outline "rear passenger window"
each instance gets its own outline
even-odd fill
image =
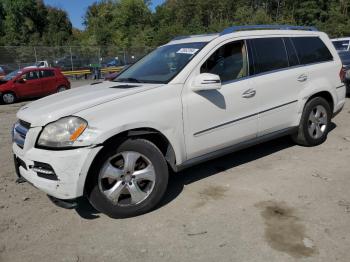
[[[44,78],[56,76],[55,75],[53,70],[44,70],[42,71],[41,72],[41,77]]]
[[[307,64],[323,62],[329,61],[333,59],[332,55],[326,46],[319,37],[297,37],[295,38],[291,38],[298,54],[299,59],[302,65],[303,64]]]
[[[255,57],[254,61],[255,67],[255,73],[262,73],[266,72],[285,68],[289,66],[286,50],[284,43],[282,38],[264,38],[260,39],[253,39],[252,41],[254,46],[255,52]]]

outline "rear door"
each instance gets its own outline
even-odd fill
[[[19,77],[23,79],[23,81],[16,81],[15,84],[15,88],[20,96],[23,97],[34,97],[41,96],[43,93],[42,87],[41,80],[39,76],[39,71],[37,70],[32,70],[24,73]]]
[[[292,45],[288,38],[276,37],[265,38],[251,39],[249,42],[252,48],[255,72],[253,79],[259,103],[259,113],[258,136],[262,136],[271,133],[285,129],[293,125],[297,112],[298,95],[307,79],[307,73],[299,65],[299,61]]]
[[[54,70],[50,69],[46,69],[44,70],[40,70],[40,78],[42,83],[43,89],[44,94],[48,94],[55,93],[57,90],[57,81]]]

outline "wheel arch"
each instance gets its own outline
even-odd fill
[[[331,112],[333,113],[335,104],[334,99],[332,95],[329,91],[320,91],[310,96],[307,100],[304,106],[311,100],[316,97],[321,97],[325,99],[329,104],[331,108]]]
[[[113,136],[109,138],[103,142],[103,146],[107,146],[111,144],[120,143],[130,138],[142,138],[150,141],[156,145],[160,150],[171,167],[174,168],[176,164],[176,155],[173,147],[169,140],[163,133],[158,130],[153,128],[144,127],[142,128],[137,128],[124,131]]]
[[[100,164],[101,159],[103,155],[110,147],[112,145],[115,147],[119,145],[128,139],[135,139],[140,138],[148,140],[153,143],[157,146],[164,156],[170,168],[174,171],[176,171],[176,155],[173,147],[168,138],[161,132],[156,129],[152,128],[137,128],[124,131],[114,135],[107,139],[102,143],[102,148],[97,154],[94,158],[88,170],[84,183],[84,196],[89,188],[89,183],[90,179],[93,174],[93,170],[96,165]]]

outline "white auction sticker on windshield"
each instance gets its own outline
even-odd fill
[[[190,54],[192,55],[196,53],[199,49],[193,48],[181,48],[181,49],[177,51],[177,53],[182,54]]]

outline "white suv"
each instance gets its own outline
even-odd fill
[[[329,130],[331,118],[343,108],[345,101],[345,87],[341,80],[344,76],[340,59],[327,35],[312,28],[288,26],[247,26],[229,28],[218,34],[179,37],[160,47],[123,72],[113,81],[106,81],[74,89],[38,100],[21,108],[17,115],[19,119],[13,130],[13,145],[17,174],[52,197],[66,202],[85,195],[95,208],[111,217],[126,217],[141,214],[151,210],[160,202],[167,189],[169,170],[178,171],[203,161],[280,136],[291,135],[298,144],[306,146],[315,146],[325,141]]]

